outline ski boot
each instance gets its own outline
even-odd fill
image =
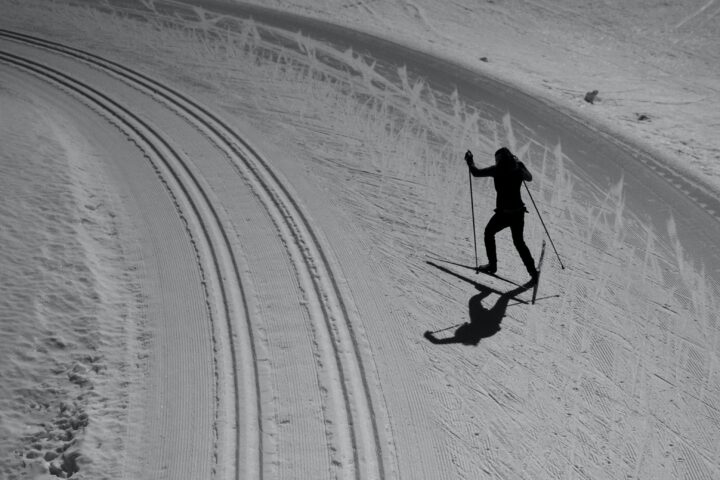
[[[496,274],[497,270],[497,265],[495,264],[485,264],[487,265],[482,265],[477,267],[476,269],[476,273],[485,273],[491,275],[492,275]]]

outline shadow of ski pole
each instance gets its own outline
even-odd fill
[[[506,294],[509,292],[505,292],[484,284],[475,281],[462,275],[455,272],[447,268],[430,261],[426,261],[426,263],[465,282],[471,284],[477,289],[483,291],[489,291],[496,294],[501,296]],[[524,300],[514,295],[510,297],[516,301],[523,304],[529,304],[530,302]]]

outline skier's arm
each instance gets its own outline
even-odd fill
[[[528,182],[532,181],[532,175],[525,166],[522,162],[518,162],[519,169],[523,180]]]
[[[488,177],[493,176],[494,168],[493,166],[482,168],[478,168],[473,164],[469,166],[471,174],[476,177]]]
[[[494,171],[493,167],[489,167],[481,169],[479,169],[474,165],[474,161],[472,153],[468,150],[465,155],[465,160],[469,168],[470,172],[473,176],[479,177],[483,177],[492,176]]]

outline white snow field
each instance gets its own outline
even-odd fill
[[[124,0],[93,2],[0,0],[0,479],[720,479],[720,211],[717,131],[717,1],[685,2],[683,7],[640,2],[270,2],[285,13],[246,4]],[[527,193],[532,193],[560,256],[548,243],[535,305],[529,289],[476,273],[467,167],[461,159],[471,147],[480,165],[505,144],[534,174],[524,195],[529,211],[524,235],[536,259],[547,237]],[[484,261],[483,230],[495,203],[490,180],[473,182],[479,261]],[[506,230],[497,236],[501,275],[521,284],[527,277]],[[584,89],[600,89],[601,102],[584,104]],[[638,55],[653,38],[656,61]],[[607,71],[607,87],[585,84]],[[486,39],[488,52],[468,54]],[[589,68],[585,56],[605,53]],[[677,16],[672,31],[659,27]]]

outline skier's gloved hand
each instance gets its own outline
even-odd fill
[[[473,156],[470,150],[468,150],[465,155],[465,160],[468,166],[469,167],[475,166],[474,165],[474,161]]]

